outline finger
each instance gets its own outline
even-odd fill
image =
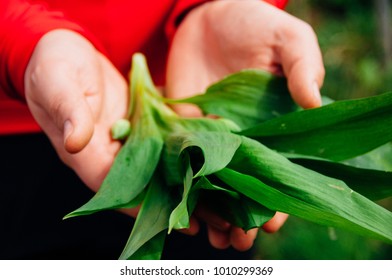
[[[225,249],[229,247],[231,243],[230,242],[230,232],[229,230],[223,231],[211,226],[207,225],[207,229],[208,237],[210,243],[214,248],[221,249]]]
[[[262,226],[263,230],[269,233],[272,233],[278,231],[283,225],[287,219],[289,215],[284,213],[277,212],[271,220],[270,220]]]
[[[231,244],[236,250],[243,251],[249,250],[253,245],[257,235],[258,229],[253,229],[249,230],[246,232],[242,229],[237,227],[233,227],[231,230],[230,235],[230,242]]]
[[[57,62],[56,67],[52,68],[45,64],[39,65],[35,68],[32,66],[26,78],[26,98],[28,103],[38,122],[52,140],[60,141],[59,145],[61,145],[61,138],[66,151],[73,153],[79,152],[89,141],[92,136],[94,128],[94,120],[87,98],[91,100],[97,100],[92,92],[86,92],[86,87],[77,74],[78,72],[66,62]]]
[[[293,18],[293,22],[285,28],[282,28],[281,35],[284,39],[282,44],[278,48],[278,52],[280,56],[284,73],[288,80],[288,87],[295,102],[303,108],[310,108],[317,107],[321,105],[320,89],[323,83],[325,72],[323,64],[321,52],[319,48],[317,38],[312,28],[307,24],[297,19]]]
[[[119,209],[120,212],[125,214],[134,218],[136,218],[138,213],[139,213],[140,209],[140,206],[138,206],[134,208],[127,208]]]
[[[71,153],[76,153],[80,151],[87,145],[91,138],[93,134],[94,128],[94,123],[92,115],[89,107],[86,101],[82,98],[74,104],[72,109],[72,103],[64,104],[58,112],[59,117],[63,123],[64,146],[67,151]]]
[[[199,231],[200,227],[199,223],[195,217],[191,216],[190,219],[190,224],[189,228],[179,230],[179,232],[189,235],[193,235],[192,236],[196,235]]]
[[[198,206],[195,211],[195,215],[198,219],[203,221],[208,225],[220,231],[228,231],[231,225],[226,221],[205,207],[201,206]]]

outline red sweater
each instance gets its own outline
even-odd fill
[[[31,115],[24,101],[24,73],[31,55],[37,42],[44,34],[53,29],[64,28],[79,32],[88,39],[102,52],[108,57],[121,73],[125,76],[129,71],[131,55],[135,52],[141,52],[145,54],[149,62],[149,66],[156,83],[163,84],[166,58],[169,43],[176,30],[177,19],[193,7],[209,0],[160,0],[140,1],[118,0],[67,0],[31,0],[2,0],[0,6],[0,135],[37,132],[41,130]],[[284,7],[288,0],[265,0],[280,8]]]

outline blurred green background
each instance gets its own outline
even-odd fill
[[[310,0],[292,0],[287,8],[288,12],[309,23],[317,33],[326,71],[326,76],[321,93],[336,100],[363,97],[378,94],[392,90],[392,31],[391,4],[389,0],[326,0],[322,1]],[[317,225],[291,216],[280,231],[274,234],[259,233],[257,241],[256,259],[273,259],[322,260],[327,259],[332,260],[385,259],[392,260],[392,246],[376,240],[372,240],[344,231]],[[392,211],[392,198],[378,202]]]

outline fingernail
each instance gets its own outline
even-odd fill
[[[67,141],[68,137],[72,134],[73,130],[73,126],[70,120],[66,120],[64,123],[64,144]]]
[[[313,95],[315,102],[316,106],[321,106],[322,103],[321,98],[320,90],[318,85],[317,82],[314,82],[313,85]]]

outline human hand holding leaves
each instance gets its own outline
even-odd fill
[[[282,130],[291,137],[297,126],[281,125],[283,120],[289,124],[300,120],[309,123],[300,127],[308,132],[310,139],[314,137],[313,124],[322,133],[328,133],[331,122],[315,124],[302,118],[303,114],[310,115],[310,120],[321,114],[334,113],[333,127],[340,128],[329,133],[345,134],[369,135],[379,130],[379,126],[360,126],[361,120],[375,121],[382,117],[387,123],[392,121],[390,110],[392,104],[391,93],[367,99],[336,102],[324,107],[302,111],[289,106],[294,111],[284,113],[273,106],[269,108],[272,114],[255,115],[239,125],[234,122],[237,110],[231,111],[228,105],[223,111],[213,106],[199,106],[204,114],[218,114],[217,110],[227,117],[218,119],[202,118],[181,118],[166,105],[193,102],[197,105],[205,104],[207,100],[221,99],[222,104],[231,105],[227,98],[235,89],[239,100],[253,97],[256,104],[279,104],[287,102],[287,89],[273,86],[284,81],[259,70],[247,70],[232,75],[209,87],[204,95],[177,100],[163,98],[153,85],[143,57],[139,54],[134,56],[131,93],[132,98],[130,118],[133,128],[130,134],[98,192],[90,201],[66,217],[85,215],[103,210],[132,207],[142,201],[141,209],[129,239],[120,258],[159,258],[162,251],[166,234],[173,229],[182,229],[190,227],[190,217],[198,203],[210,206],[221,218],[246,231],[263,225],[278,211],[297,216],[323,225],[342,228],[366,236],[392,242],[392,213],[370,200],[384,198],[391,195],[390,183],[392,178],[391,172],[345,167],[342,163],[328,160],[320,154],[312,154],[321,143],[310,141],[307,146],[300,146],[302,154],[277,152],[264,145],[258,133],[262,133],[253,122],[258,119],[261,126],[271,127],[280,124],[276,129],[268,130],[269,137],[280,137]],[[344,149],[344,154],[361,158],[362,154],[391,140],[392,134],[364,142],[360,151],[349,142],[334,143],[337,155]],[[365,172],[372,180],[362,180],[358,183],[356,176],[359,172]],[[260,90],[260,94],[249,95],[248,91]],[[238,101],[237,109],[245,105]],[[370,105],[361,109],[362,104]]]

